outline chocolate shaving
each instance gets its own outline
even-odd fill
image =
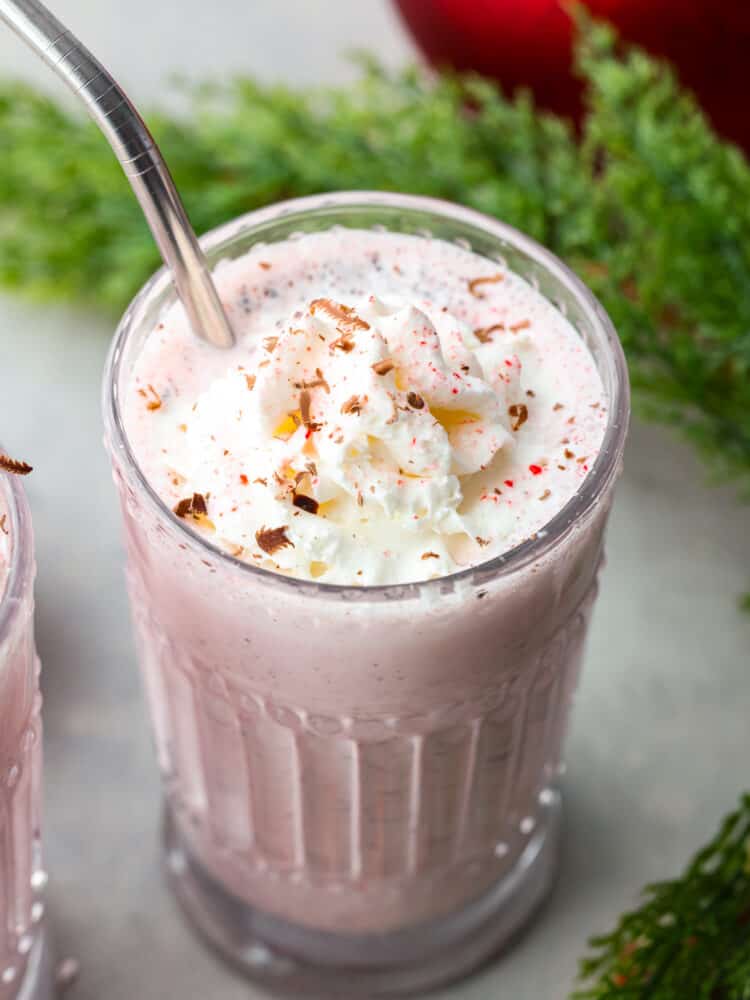
[[[296,492],[293,495],[292,502],[294,506],[312,514],[317,514],[319,507],[319,502],[312,497]]]
[[[331,352],[338,349],[345,353],[351,352],[355,348],[355,343],[348,334],[342,334],[339,338],[331,342],[330,347]]]
[[[330,393],[330,386],[324,377],[321,369],[316,367],[316,379],[304,380],[294,383],[295,388],[300,389],[313,389],[321,386],[327,393]]]
[[[477,544],[481,547],[485,547],[490,544],[490,539],[483,538],[480,536],[475,536]]]
[[[199,493],[194,493],[192,499],[192,513],[198,515],[207,515],[207,506],[205,496]]]
[[[392,392],[388,391],[388,395],[391,401],[392,409],[392,413],[390,417],[386,421],[386,425],[390,425],[396,422],[398,418],[398,412],[399,408],[397,405],[395,397]]]
[[[503,274],[499,273],[493,276],[481,277],[469,280],[468,285],[468,289],[471,294],[478,298],[483,298],[485,297],[483,292],[477,290],[481,285],[501,282],[505,279]]]
[[[365,500],[364,496],[360,490],[357,494],[357,504],[359,507],[363,507],[365,502]]]
[[[266,261],[258,261],[259,265],[262,269],[267,270],[271,269],[272,266],[270,262]]]
[[[539,497],[539,501],[543,501],[547,499],[551,496],[551,490],[549,489],[545,489],[545,490]]]
[[[256,382],[256,376],[251,374],[246,374],[245,377],[248,390],[253,390],[255,386]]]
[[[191,497],[181,500],[174,508],[174,512],[178,517],[183,518],[190,516],[197,518],[207,515],[207,507],[206,500],[203,494],[195,493]]]
[[[506,326],[502,323],[498,323],[485,327],[474,329],[474,336],[482,343],[486,343],[492,341],[492,333],[496,331],[504,331]]]
[[[310,461],[306,463],[306,469],[308,473],[312,476],[317,476],[317,468],[315,462]]]
[[[514,432],[518,431],[523,424],[528,420],[528,409],[526,405],[522,403],[518,404],[512,404],[508,409],[508,413],[511,418],[511,427]]]
[[[366,330],[370,328],[369,324],[358,316],[353,308],[326,298],[320,298],[312,301],[310,305],[310,312],[313,316],[318,311],[323,312],[336,322],[336,330],[343,335],[351,334],[358,330]]]
[[[575,458],[575,453],[570,449],[566,448],[564,452],[564,454],[565,458],[569,460]]]
[[[147,403],[147,409],[150,411],[154,411],[160,409],[162,405],[162,400],[160,396],[150,383],[147,388],[153,397]]]
[[[286,536],[287,526],[281,526],[281,527],[270,529],[263,527],[256,532],[255,536],[256,542],[263,551],[270,555],[286,547],[294,547],[293,542]]]
[[[529,389],[530,390],[526,390],[526,396],[532,398],[536,397],[535,396],[535,392],[534,391]]]
[[[300,394],[300,412],[303,424],[308,427],[311,417],[310,407],[311,401],[310,393],[308,389],[303,389]]]
[[[510,325],[509,329],[513,332],[518,332],[524,329],[528,329],[531,325],[531,320],[525,319],[514,324]]]
[[[378,375],[384,376],[394,369],[395,365],[391,358],[385,358],[375,363],[371,366],[374,372]]]
[[[4,514],[0,516],[0,531],[7,536],[9,532],[6,526],[7,515]]]
[[[0,469],[12,474],[22,476],[27,475],[33,471],[33,467],[26,462],[14,459],[4,453],[0,453]]]
[[[260,484],[264,486],[265,487],[267,487],[268,483],[266,478],[262,477],[259,477],[253,480],[254,485],[255,483]]]
[[[278,337],[274,336],[269,336],[263,340],[263,346],[266,351],[270,353],[274,350],[278,342]]]
[[[431,558],[435,558],[439,559],[440,558],[439,554],[432,551],[427,551],[422,554],[421,559],[426,560]]]
[[[558,411],[564,408],[564,404],[557,402],[559,403],[555,403],[553,407],[553,411]]]
[[[349,414],[358,415],[361,413],[365,400],[361,397],[353,394],[341,407],[341,414]]]
[[[424,408],[425,404],[421,396],[411,390],[407,395],[407,402],[412,409],[420,410]]]

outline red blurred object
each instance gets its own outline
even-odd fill
[[[563,0],[396,0],[396,6],[431,64],[473,71],[498,79],[508,92],[521,85],[532,89],[539,103],[559,113],[577,116],[580,109],[580,85],[572,75],[572,25]],[[586,5],[592,13],[615,24],[622,36],[675,63],[682,81],[697,94],[719,132],[750,151],[750,111],[747,94],[750,80],[750,0],[587,0]]]

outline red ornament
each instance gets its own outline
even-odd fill
[[[450,66],[460,70],[472,70],[497,79],[508,93],[520,86],[531,88],[540,104],[559,113],[577,117],[580,111],[581,84],[572,76],[572,24],[563,0],[395,0],[403,18],[430,62],[437,66]],[[594,15],[614,23],[623,37],[675,63],[682,82],[697,94],[718,131],[750,151],[750,114],[747,109],[748,57],[750,46],[750,0],[587,0],[586,5]]]

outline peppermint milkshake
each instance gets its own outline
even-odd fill
[[[33,637],[33,558],[29,516],[21,489],[0,470],[0,999],[9,1000],[18,996],[35,1000],[50,998],[50,971],[41,922],[43,906],[35,890],[44,881],[39,866],[41,750],[40,696],[38,686],[38,666]],[[0,465],[7,459],[0,453]],[[22,463],[9,463],[22,468]]]
[[[332,995],[337,964],[357,968],[346,995],[431,986],[471,967],[516,930],[545,895],[553,873],[559,821],[558,776],[563,735],[595,587],[604,526],[624,433],[628,397],[618,345],[600,309],[563,266],[518,233],[455,206],[398,196],[351,195],[253,215],[214,237],[216,284],[236,335],[236,346],[221,352],[197,339],[162,281],[143,294],[125,319],[110,363],[114,402],[107,401],[110,442],[125,515],[130,595],[166,790],[168,857],[174,889],[198,927],[252,975],[305,995]]]

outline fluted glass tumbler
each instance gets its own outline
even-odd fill
[[[496,559],[447,577],[414,584],[358,588],[295,580],[240,562],[193,534],[161,503],[137,466],[124,429],[120,401],[140,348],[173,294],[166,274],[157,274],[133,302],[118,328],[106,371],[104,393],[107,439],[124,516],[129,594],[165,790],[165,862],[171,885],[188,916],[210,942],[251,977],[295,997],[389,996],[434,986],[467,972],[509,941],[543,901],[556,870],[561,812],[559,781],[564,734],[596,588],[604,531],[627,429],[629,388],[621,348],[607,316],[583,284],[554,256],[509,226],[444,202],[392,194],[352,193],[298,200],[250,214],[208,235],[202,242],[212,262],[239,256],[251,247],[337,226],[364,229],[375,227],[455,241],[518,272],[565,313],[591,351],[608,396],[609,414],[602,450],[578,493],[536,536]]]
[[[40,829],[42,756],[39,681],[39,663],[34,646],[33,611],[34,552],[30,513],[19,481],[0,471],[0,1000],[48,1000],[51,996],[51,967],[41,892],[46,878],[41,868]]]

